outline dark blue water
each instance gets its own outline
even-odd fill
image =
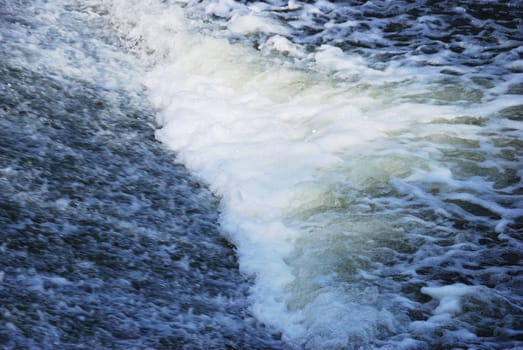
[[[281,344],[246,312],[248,281],[239,274],[233,248],[222,238],[216,221],[218,213],[216,198],[181,166],[176,164],[175,156],[155,140],[153,114],[141,89],[133,80],[107,70],[107,66],[127,64],[110,55],[117,40],[93,38],[98,27],[87,23],[75,9],[61,10],[55,20],[35,19],[35,2],[1,2],[0,7],[0,234],[0,349],[206,349],[280,348]],[[93,80],[66,68],[67,55],[91,62],[88,68]],[[61,50],[56,65],[46,60],[46,55],[57,49]],[[72,67],[81,69],[86,62],[71,62]],[[40,9],[47,17],[54,14]]]

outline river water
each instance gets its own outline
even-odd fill
[[[519,1],[375,1],[87,0],[0,0],[0,244],[0,343],[4,348],[67,349],[511,349],[523,347],[523,52],[523,7]]]

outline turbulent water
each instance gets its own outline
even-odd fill
[[[518,1],[366,1],[98,0],[78,1],[0,0],[0,343],[4,348],[241,349],[515,349],[523,347],[523,5]]]

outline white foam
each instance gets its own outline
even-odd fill
[[[344,346],[349,339],[368,343],[377,337],[379,331],[389,332],[407,328],[404,313],[414,306],[400,298],[382,297],[379,291],[367,289],[360,280],[352,280],[354,290],[340,276],[351,276],[350,269],[361,270],[368,280],[378,281],[383,266],[352,265],[345,257],[361,257],[363,251],[369,254],[365,259],[385,259],[391,251],[374,245],[381,236],[397,235],[399,242],[410,233],[400,227],[406,217],[417,215],[417,208],[405,216],[401,209],[413,196],[444,219],[452,216],[443,206],[443,200],[423,189],[424,182],[477,192],[485,184],[487,193],[493,186],[484,180],[459,181],[445,162],[436,138],[448,140],[453,137],[464,142],[484,142],[483,127],[450,123],[465,110],[461,105],[440,105],[417,101],[410,96],[432,90],[425,82],[435,70],[392,66],[382,71],[369,68],[363,58],[350,55],[333,46],[325,45],[311,55],[306,55],[286,37],[287,29],[255,7],[237,9],[229,1],[216,1],[206,5],[206,12],[229,19],[227,29],[236,35],[263,32],[270,37],[260,48],[265,53],[273,50],[304,58],[297,67],[291,68],[277,64],[251,47],[194,33],[178,8],[161,5],[142,6],[140,2],[115,1],[114,16],[128,36],[143,46],[144,56],[154,63],[144,79],[162,126],[156,137],[177,152],[179,160],[208,184],[221,200],[221,222],[224,233],[236,246],[241,271],[256,278],[251,291],[252,312],[260,320],[281,330],[285,340],[292,344],[314,348]],[[442,320],[461,312],[461,297],[475,291],[475,287],[457,284],[443,287],[424,287],[421,291],[440,301],[434,312]],[[501,206],[466,193],[447,198],[471,200],[497,213],[508,213]],[[403,189],[406,198],[372,198],[373,193],[386,193]],[[420,219],[410,221],[411,226],[433,225]],[[360,214],[357,208],[366,208],[366,214],[378,208],[371,218]],[[363,191],[363,198],[352,198],[349,191]],[[500,223],[497,228],[501,231],[506,224]],[[406,347],[413,342],[402,340]],[[449,123],[433,122],[444,119]]]
[[[286,38],[280,35],[274,35],[267,40],[260,48],[261,49],[266,52],[275,51],[293,56],[300,57],[304,57],[305,54],[301,48],[294,44]]]
[[[327,67],[336,71],[348,71],[354,74],[358,74],[370,70],[364,63],[362,58],[358,57],[350,57],[345,54],[340,48],[329,45],[322,45],[319,50],[315,55],[315,60],[317,64]]]
[[[237,6],[233,0],[215,0],[217,1],[213,1],[209,2],[205,8],[205,12],[208,14],[212,14],[216,16],[221,17],[228,18],[235,7]]]
[[[478,292],[478,287],[458,283],[456,284],[438,287],[425,287],[421,288],[421,292],[430,296],[439,301],[439,306],[434,310],[434,314],[449,314],[453,315],[462,312],[461,304],[461,300],[465,295],[474,294]]]
[[[317,201],[315,174],[323,169],[333,168],[340,161],[336,154],[341,150],[360,147],[367,142],[383,136],[384,127],[381,123],[364,118],[360,110],[341,98],[324,96],[319,102],[316,88],[303,92],[292,92],[295,79],[301,75],[281,68],[269,68],[270,74],[259,80],[256,70],[244,71],[244,57],[251,57],[256,53],[230,46],[227,42],[205,39],[192,42],[201,52],[221,52],[220,61],[186,52],[191,58],[189,65],[184,57],[166,67],[160,67],[148,77],[147,84],[161,113],[162,130],[158,131],[158,138],[177,151],[181,160],[194,172],[203,178],[222,199],[222,226],[226,234],[237,247],[241,271],[257,278],[252,290],[252,311],[261,320],[283,330],[285,339],[290,342],[301,342],[307,332],[317,333],[313,344],[320,344],[324,332],[318,323],[308,323],[323,313],[326,322],[331,322],[342,314],[351,305],[341,305],[339,312],[332,309],[328,301],[339,297],[338,293],[320,295],[323,301],[310,304],[306,313],[299,310],[290,312],[287,303],[290,297],[287,286],[294,281],[293,268],[286,260],[294,250],[294,242],[302,233],[285,223],[285,216],[312,202]],[[353,337],[373,337],[380,311],[368,306],[366,312],[370,318],[359,327],[350,331]],[[288,87],[289,94],[286,102],[276,102],[264,93],[279,84]],[[206,78],[199,74],[207,72],[209,63],[230,75],[226,77],[214,72]],[[337,329],[331,336],[335,336],[335,342],[345,339],[347,330]],[[172,77],[183,77],[174,84],[164,79],[166,75]],[[256,89],[244,92],[245,85],[256,85]],[[351,312],[350,320],[358,319],[358,312]]]
[[[273,20],[254,13],[250,13],[243,15],[233,15],[228,25],[229,30],[236,34],[246,34],[250,33],[259,32],[279,34],[287,34],[288,30],[283,26],[278,24]]]

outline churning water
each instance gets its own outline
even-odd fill
[[[327,349],[514,349],[523,347],[523,19],[523,7],[519,1],[386,1],[78,0],[0,0],[0,225],[0,341],[6,348]]]

